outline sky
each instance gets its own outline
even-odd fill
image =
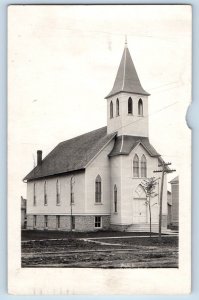
[[[8,148],[10,195],[14,197],[26,196],[26,184],[21,181],[33,167],[36,161],[36,151],[41,148],[44,157],[60,142],[106,125],[106,101],[104,97],[111,91],[124,47],[125,35],[127,36],[128,46],[130,52],[143,88],[152,95],[149,98],[149,135],[150,141],[166,162],[172,162],[172,167],[177,171],[168,177],[168,181],[176,176],[184,173],[183,165],[185,158],[189,159],[191,150],[190,137],[191,132],[186,125],[185,116],[191,100],[191,8],[187,6],[164,5],[102,6],[27,6],[10,6],[8,12]]]

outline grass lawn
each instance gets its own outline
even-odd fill
[[[23,241],[32,240],[53,239],[74,238],[89,238],[102,237],[106,237],[135,236],[144,236],[149,235],[149,233],[137,232],[132,233],[132,232],[109,231],[105,231],[87,232],[79,232],[53,231],[26,230],[22,230],[21,239]],[[153,233],[152,235],[157,237],[157,233]]]
[[[139,237],[135,235],[131,237],[132,233],[111,232],[81,233],[71,232],[73,233],[59,232],[59,239],[55,240],[51,239],[57,237],[54,232],[31,232],[32,241],[27,238],[29,235],[25,234],[27,240],[22,241],[22,267],[50,267],[101,268],[178,268],[178,236],[163,236],[160,242],[157,235],[151,238],[149,237]],[[95,237],[104,237],[101,239],[95,239]],[[116,238],[111,239],[110,236],[115,236]],[[122,239],[118,237],[122,235]]]

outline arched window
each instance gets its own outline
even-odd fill
[[[139,116],[143,116],[143,103],[142,99],[139,99],[138,104],[138,114]]]
[[[114,212],[117,212],[117,187],[118,186],[114,185]]]
[[[113,102],[111,100],[110,105],[110,118],[113,118]]]
[[[101,203],[101,178],[99,174],[96,178],[95,183],[95,203]]]
[[[47,193],[47,183],[45,180],[44,185],[44,205],[47,205],[48,204]]]
[[[116,116],[119,116],[119,99],[117,97],[116,104]]]
[[[74,204],[74,199],[75,201],[74,196],[74,192],[75,178],[73,175],[70,180],[70,201],[71,205]]]
[[[141,162],[141,177],[147,177],[147,163],[145,155],[142,155]]]
[[[133,161],[133,177],[139,177],[139,159],[137,154],[135,154]]]
[[[133,104],[131,96],[128,100],[128,114],[133,114]]]
[[[33,188],[33,205],[36,206],[36,183],[34,183]]]
[[[60,183],[58,179],[56,182],[56,204],[59,205],[60,205]]]

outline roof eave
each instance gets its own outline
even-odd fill
[[[110,93],[103,99],[107,99],[118,94],[123,93],[127,93],[140,95],[144,96],[148,96],[152,95],[147,92],[145,93],[138,92],[126,91],[120,90],[122,91],[119,91],[114,93]]]

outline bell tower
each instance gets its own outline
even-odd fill
[[[142,86],[139,79],[127,45],[127,41],[126,39],[124,49],[122,57],[113,87],[111,91],[105,98],[107,101],[107,134],[117,131],[118,135],[128,135],[137,136],[148,137],[148,97],[150,94],[145,91]]]

